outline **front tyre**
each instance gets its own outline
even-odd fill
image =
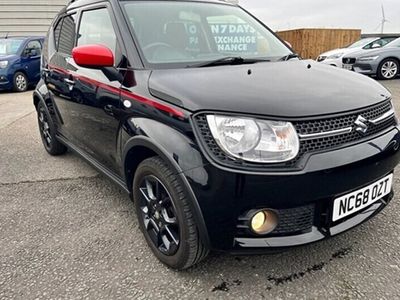
[[[20,72],[16,72],[14,76],[13,85],[13,87],[14,91],[19,92],[23,92],[27,91],[28,87],[28,81],[27,77],[24,73]]]
[[[53,156],[63,155],[68,149],[56,139],[56,132],[54,124],[46,108],[42,102],[39,102],[37,109],[38,119],[38,123],[41,137],[44,147],[49,154]]]
[[[378,72],[377,75],[379,79],[384,80],[389,80],[394,79],[399,73],[400,75],[400,64],[397,60],[390,58],[388,58],[381,62],[381,63],[378,68]]]
[[[140,228],[143,233],[148,244],[154,254],[161,262],[174,269],[185,269],[194,265],[206,257],[209,252],[200,239],[198,231],[184,186],[180,180],[161,158],[157,157],[153,157],[145,160],[138,166],[133,183],[133,192],[138,219]]]

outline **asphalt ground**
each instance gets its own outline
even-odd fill
[[[396,195],[388,207],[374,219],[351,231],[331,239],[273,255],[239,257],[223,254],[213,254],[201,264],[187,271],[178,272],[168,269],[153,257],[140,232],[131,200],[109,181],[72,153],[56,158],[47,155],[41,144],[30,92],[24,94],[0,93],[0,299],[228,299],[400,299],[400,194]],[[400,79],[383,83],[392,91],[396,109],[400,112]],[[400,193],[400,175],[398,169],[395,173],[394,192]]]

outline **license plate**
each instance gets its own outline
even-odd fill
[[[334,200],[334,205],[332,221],[336,221],[353,214],[374,203],[390,193],[392,186],[393,174],[391,174],[368,186]]]
[[[353,65],[351,64],[343,64],[343,68],[347,70],[353,70]]]

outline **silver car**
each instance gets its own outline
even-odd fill
[[[355,71],[355,72],[367,75],[376,75],[380,79],[387,80],[396,78],[400,73],[400,37],[380,49],[376,49],[367,51],[360,51],[344,56],[342,60],[343,64],[343,68]]]

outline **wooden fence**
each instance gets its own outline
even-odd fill
[[[360,39],[361,37],[361,30],[355,29],[295,29],[297,30],[281,31],[276,33],[284,40],[289,42],[293,47],[293,48],[301,57],[315,59],[322,53],[334,49],[343,47],[352,43]]]

